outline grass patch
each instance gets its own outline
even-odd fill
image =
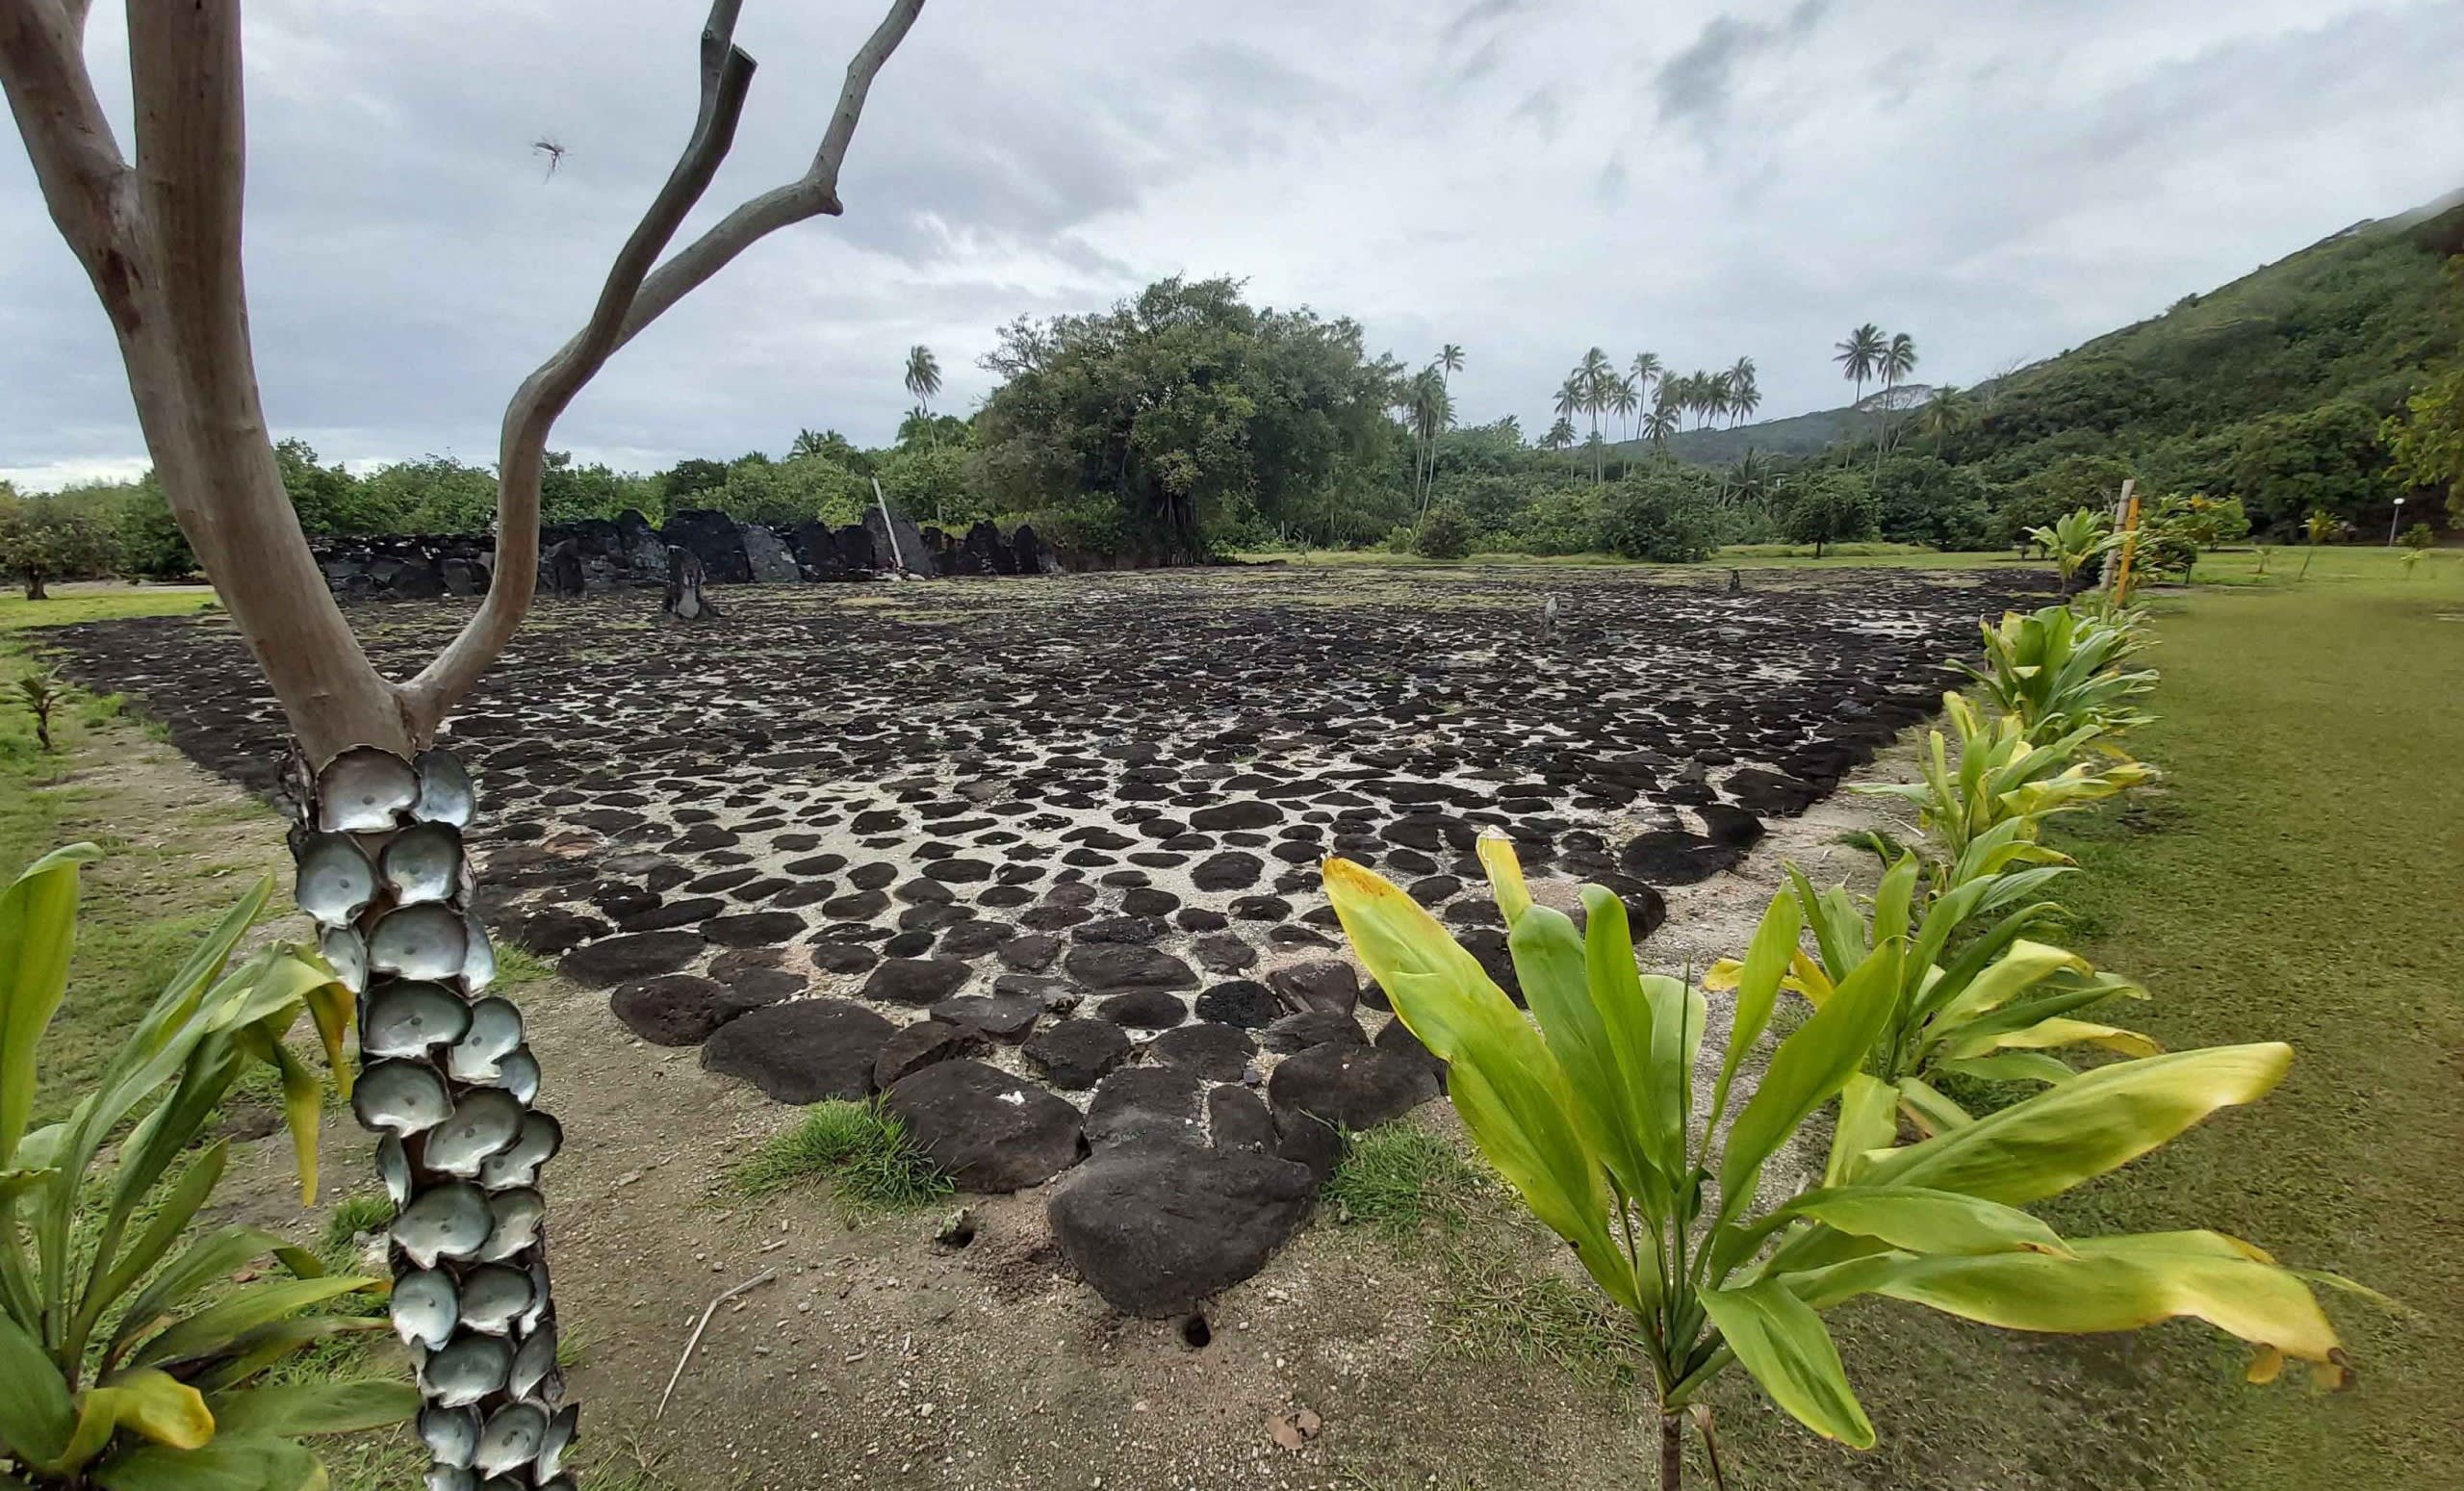
[[[771,1195],[815,1179],[828,1182],[842,1215],[850,1219],[917,1210],[952,1193],[953,1186],[911,1142],[899,1121],[871,1103],[833,1100],[810,1106],[798,1125],[770,1139],[729,1170],[726,1182],[735,1193],[752,1198]]]
[[[1453,1285],[1435,1309],[1435,1335],[1442,1352],[1475,1364],[1506,1361],[1556,1369],[1587,1388],[1633,1389],[1646,1380],[1631,1327],[1587,1280],[1578,1282],[1557,1273],[1531,1256],[1502,1247],[1496,1239],[1448,1247],[1441,1267]]]
[[[1483,1187],[1482,1175],[1448,1139],[1408,1122],[1387,1124],[1351,1137],[1344,1157],[1324,1188],[1322,1198],[1338,1223],[1369,1225],[1390,1241],[1404,1242],[1434,1232],[1450,1233],[1461,1229]]]
[[[321,1246],[330,1253],[339,1252],[347,1256],[353,1248],[355,1239],[362,1234],[380,1232],[389,1227],[394,1218],[394,1210],[390,1198],[380,1194],[368,1193],[345,1196],[335,1202],[326,1220],[321,1236]]]

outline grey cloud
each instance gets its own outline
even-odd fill
[[[1456,14],[1447,27],[1444,36],[1449,43],[1459,42],[1474,31],[1512,17],[1517,13],[1530,9],[1534,0],[1476,0]]]
[[[1756,22],[1726,13],[1715,16],[1693,40],[1663,64],[1654,81],[1661,119],[1684,120],[1707,126],[1724,117],[1733,91],[1737,70],[1759,56],[1779,50],[1810,32],[1828,9],[1829,0],[1802,0],[1776,22]]]

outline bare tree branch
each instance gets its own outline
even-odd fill
[[[894,0],[889,13],[851,61],[836,110],[809,170],[797,182],[751,199],[653,272],[653,266],[730,149],[755,64],[731,39],[742,0],[715,0],[703,35],[703,104],[695,130],[673,172],[618,255],[585,328],[524,382],[508,407],[500,437],[496,564],[483,604],[448,648],[400,691],[415,735],[424,741],[512,637],[536,592],[540,491],[545,447],[554,420],[611,355],[659,315],[760,238],[798,220],[839,212],[836,179],[872,80],[912,23],[924,0]]]
[[[895,0],[885,18],[851,60],[837,105],[809,170],[799,180],[749,199],[659,267],[645,283],[629,315],[618,343],[620,347],[761,238],[779,229],[816,216],[835,216],[843,210],[836,193],[839,172],[873,80],[920,13],[924,0]]]
[[[56,0],[0,0],[0,79],[54,221],[86,270],[116,326],[124,334],[134,309],[136,270],[129,197],[131,176],[95,94],[82,54],[83,5],[67,11]]]

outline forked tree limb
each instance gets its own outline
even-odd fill
[[[117,332],[139,415],[167,500],[314,762],[358,743],[403,751],[424,746],[518,629],[537,582],[540,486],[552,423],[615,350],[764,235],[809,218],[839,213],[838,174],[873,79],[919,14],[924,0],[898,0],[851,61],[836,107],[808,170],[795,182],[750,199],[663,264],[659,258],[730,150],[755,64],[732,40],[742,0],[714,0],[703,35],[701,110],[680,160],[611,266],[586,326],[525,381],[506,409],[500,441],[497,564],[481,609],[439,656],[406,684],[390,683],[374,670],[328,590],[282,486],[255,379],[240,251],[244,148],[238,0],[142,0],[130,6],[131,68],[137,106],[137,164],[122,160],[82,58],[82,31],[90,0],[0,0],[0,78],[53,218],[88,273]]]
[[[894,0],[887,14],[852,59],[835,111],[809,169],[799,181],[748,200],[654,271],[652,267],[727,153],[754,64],[731,40],[740,0],[715,0],[703,39],[704,90],[701,118],[678,165],[612,268],[589,324],[525,382],[506,412],[500,451],[497,559],[483,604],[445,652],[401,690],[415,733],[424,740],[508,642],[527,609],[537,582],[539,493],[546,442],[554,419],[615,350],[761,237],[808,218],[839,213],[838,172],[873,79],[918,15],[924,0]]]

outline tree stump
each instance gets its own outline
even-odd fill
[[[668,580],[662,607],[665,613],[686,621],[716,618],[720,611],[702,594],[706,573],[702,560],[688,549],[671,544],[668,548]]]

